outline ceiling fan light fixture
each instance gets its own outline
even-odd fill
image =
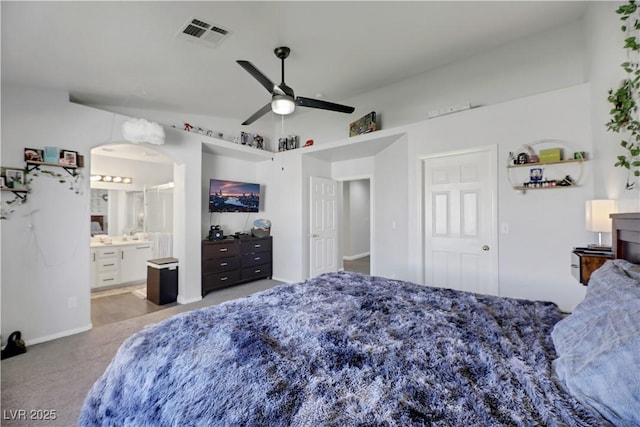
[[[295,104],[291,96],[285,95],[273,95],[271,104],[273,112],[277,114],[283,115],[287,115],[293,113],[295,109]]]

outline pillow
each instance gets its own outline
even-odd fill
[[[553,364],[556,374],[573,396],[583,403],[594,408],[615,426],[640,426],[640,267],[623,260],[610,260],[592,274],[585,298],[570,315],[556,324],[552,332],[552,337],[558,356]]]

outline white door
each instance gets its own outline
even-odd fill
[[[426,158],[423,162],[424,192],[424,250],[425,284],[480,293],[497,295],[499,291],[497,276],[497,262],[498,258],[496,230],[497,218],[496,211],[497,183],[496,174],[497,162],[496,147],[492,146],[479,151],[448,154]]]
[[[310,177],[310,232],[309,236],[310,242],[310,277],[314,277],[320,274],[327,272],[337,271],[337,226],[336,222],[337,216],[337,182],[330,179],[317,177]]]

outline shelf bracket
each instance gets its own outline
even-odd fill
[[[13,191],[12,189],[12,192],[15,196],[23,201],[25,201],[27,197],[27,192],[23,191]]]
[[[51,165],[54,166],[58,166],[65,170],[70,176],[75,177],[76,175],[76,167],[72,167],[61,165]],[[27,163],[26,170],[27,174],[35,170],[39,170],[40,172],[40,166],[39,164]]]

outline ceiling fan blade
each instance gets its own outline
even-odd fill
[[[273,93],[277,86],[267,77],[251,63],[249,61],[241,60],[237,60],[236,62],[254,77],[269,93]]]
[[[261,117],[268,112],[271,111],[271,103],[267,103],[266,105],[261,108],[241,124],[244,125],[248,125],[252,123],[256,120]]]
[[[343,105],[321,100],[309,98],[301,97],[297,97],[295,103],[300,106],[314,108],[322,109],[340,112],[345,113],[351,113],[355,110],[354,107]]]

